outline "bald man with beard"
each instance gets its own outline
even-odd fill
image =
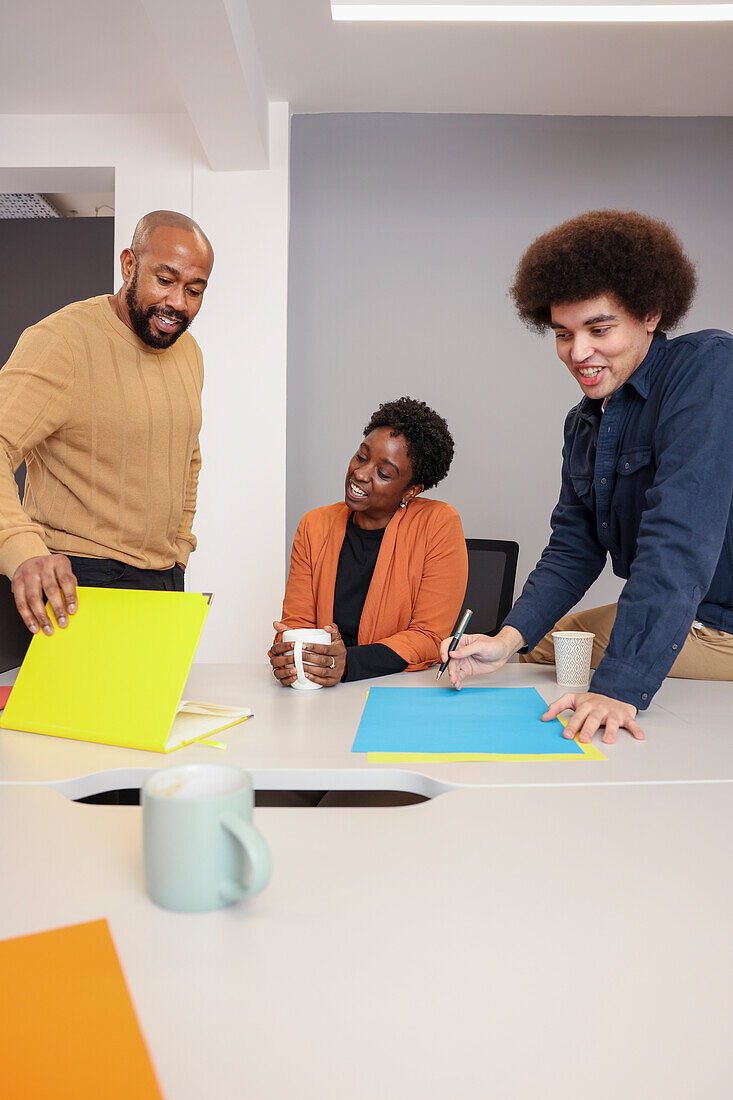
[[[213,264],[213,248],[197,223],[174,211],[153,211],[139,221],[130,247],[121,252],[122,286],[118,292],[71,304],[24,331],[0,376],[0,570],[11,579],[16,605],[30,632],[54,633],[45,609],[44,592],[60,627],[66,627],[77,606],[76,585],[182,591],[185,566],[197,543],[192,531],[201,459],[198,440],[201,424],[202,354],[188,328],[200,308]],[[21,505],[13,472],[25,459],[27,470],[25,494]]]

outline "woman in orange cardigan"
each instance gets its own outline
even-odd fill
[[[318,627],[331,632],[332,644],[303,646],[303,660],[308,678],[327,688],[348,680],[427,668],[438,660],[440,642],[452,629],[464,599],[468,574],[467,551],[459,515],[449,504],[419,497],[446,476],[454,453],[453,440],[445,420],[424,403],[406,397],[381,405],[364,430],[364,439],[351,460],[346,474],[344,502],[315,509],[301,518],[293,545],[281,621],[273,624],[278,634],[269,654],[274,674],[286,688],[296,680],[291,644],[280,641],[284,629]]]

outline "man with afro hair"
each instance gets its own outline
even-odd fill
[[[635,212],[601,210],[584,213],[546,232],[531,244],[519,263],[511,293],[520,318],[536,332],[553,331],[558,355],[579,385],[584,396],[565,419],[561,496],[551,518],[552,537],[497,637],[466,636],[451,658],[451,680],[457,688],[465,676],[498,669],[517,651],[522,661],[554,662],[551,628],[594,632],[593,674],[589,692],[563,694],[543,716],[548,721],[567,708],[574,711],[564,735],[586,742],[603,726],[603,741],[613,743],[620,727],[643,740],[635,715],[646,708],[665,677],[733,680],[733,337],[724,331],[707,330],[667,339],[689,308],[696,286],[695,270],[672,229],[662,221]],[[627,580],[617,604],[568,615],[602,571],[609,553],[615,574]]]

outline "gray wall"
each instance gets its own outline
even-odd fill
[[[456,457],[449,477],[431,493],[459,509],[467,536],[517,539],[520,545],[517,593],[548,539],[550,514],[559,488],[562,427],[566,412],[582,394],[555,354],[552,338],[532,336],[516,319],[506,292],[519,256],[532,238],[565,218],[593,207],[634,208],[671,221],[699,267],[700,290],[684,329],[733,327],[731,296],[733,258],[733,119],[348,114],[295,116],[292,121],[288,385],[288,538],[304,510],[342,498],[345,470],[370,414],[379,402],[405,394],[424,399],[446,417],[456,439]],[[607,570],[582,603],[586,606],[615,600],[621,585]]]

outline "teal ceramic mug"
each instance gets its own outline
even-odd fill
[[[190,764],[156,771],[145,780],[142,790],[144,860],[147,889],[154,901],[165,908],[187,912],[208,911],[250,897],[265,888],[271,876],[272,862],[266,841],[252,824],[254,798],[251,775],[241,769],[226,765]]]

